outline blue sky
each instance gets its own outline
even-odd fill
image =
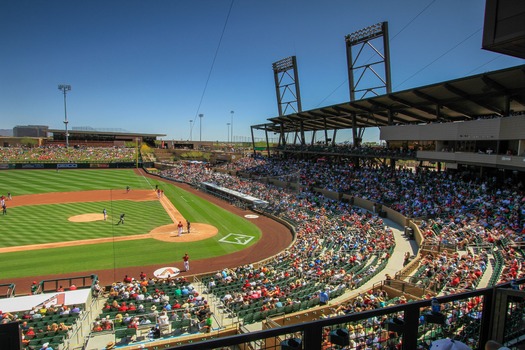
[[[0,129],[10,129],[16,125],[39,124],[62,129],[64,119],[63,96],[56,86],[62,83],[70,84],[72,89],[67,96],[69,127],[121,128],[131,132],[166,133],[166,139],[190,139],[190,122],[203,113],[202,126],[196,121],[191,138],[198,141],[202,129],[202,140],[227,140],[232,109],[234,120],[234,136],[238,139],[250,137],[250,125],[261,124],[278,114],[272,68],[272,63],[289,56],[297,56],[303,110],[349,101],[344,35],[383,21],[389,21],[392,79],[393,90],[397,91],[522,64],[523,60],[481,50],[485,0],[372,0],[364,1],[342,0],[264,0],[215,0],[157,0],[153,1],[115,0],[66,1],[58,0],[0,0]],[[350,140],[350,133],[341,132],[337,141]],[[365,139],[374,140],[378,134],[372,131],[365,134]]]

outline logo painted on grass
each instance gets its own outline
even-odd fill
[[[154,276],[158,278],[167,278],[177,276],[180,272],[180,270],[178,268],[174,267],[164,267],[154,271]]]
[[[246,245],[255,238],[252,236],[231,233],[219,240],[219,242],[225,243],[238,244],[242,245]]]

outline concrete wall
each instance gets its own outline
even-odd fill
[[[422,125],[414,125],[386,126],[380,127],[380,139],[388,141],[436,141],[440,140],[447,141],[491,141],[502,140],[523,139],[525,134],[525,116],[520,115],[502,118],[484,119],[457,122],[441,123],[434,123]]]

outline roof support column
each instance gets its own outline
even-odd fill
[[[294,139],[293,144],[296,145],[297,143],[298,138],[299,140],[299,144],[302,144],[300,143],[301,141],[299,136],[299,132],[296,130],[294,134]]]
[[[328,134],[326,121],[326,117],[323,117],[324,130],[325,144],[326,145],[328,145]]]
[[[316,134],[316,130],[315,130],[312,132],[311,145],[314,145],[314,142]]]
[[[254,138],[254,128],[252,125],[250,129],[251,129],[252,144],[254,159],[256,155],[255,139]]]
[[[302,120],[300,123],[300,139],[301,145],[305,145],[306,143],[304,129],[304,124]]]
[[[393,125],[393,121],[394,113],[391,109],[388,109],[388,125]],[[391,158],[390,159],[390,166],[392,171],[395,171],[395,165],[396,167],[395,160],[396,159]],[[386,143],[386,148],[389,149],[390,147],[388,140]]]
[[[270,148],[268,134],[268,130],[269,129],[265,128],[265,134],[266,144],[267,154],[269,158],[271,156],[270,152]]]
[[[360,147],[361,143],[361,139],[358,135],[357,120],[356,114],[354,112],[352,115],[352,131],[353,141],[354,147]]]
[[[507,94],[506,96],[505,94],[504,106],[503,108],[504,116],[510,116],[510,107],[511,97]]]
[[[442,119],[441,110],[442,106],[440,104],[436,104],[436,119],[437,121],[441,121]]]
[[[286,140],[284,130],[284,125],[282,124],[280,124],[279,129],[280,127],[279,140],[279,145],[286,146]]]

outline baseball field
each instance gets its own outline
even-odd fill
[[[270,241],[261,246],[263,236],[258,218],[247,219],[244,212],[212,197],[198,192],[186,185],[177,185],[132,169],[112,170],[21,170],[0,172],[0,195],[12,194],[12,200],[6,199],[7,215],[0,215],[0,283],[9,283],[15,279],[56,277],[108,272],[112,279],[122,272],[144,270],[149,273],[159,266],[180,266],[183,253],[188,252],[195,263],[195,272],[211,271],[231,264],[235,265],[275,253],[287,246],[292,238],[282,239],[282,229],[278,241],[269,232],[267,237]],[[177,224],[180,220],[184,224],[183,234],[179,236]],[[190,234],[187,233],[186,219],[191,223]],[[122,213],[126,215],[124,223],[118,223]],[[254,254],[254,250],[267,249],[265,253]],[[105,208],[107,213],[106,221],[102,213]],[[160,196],[155,188],[162,191]]]

